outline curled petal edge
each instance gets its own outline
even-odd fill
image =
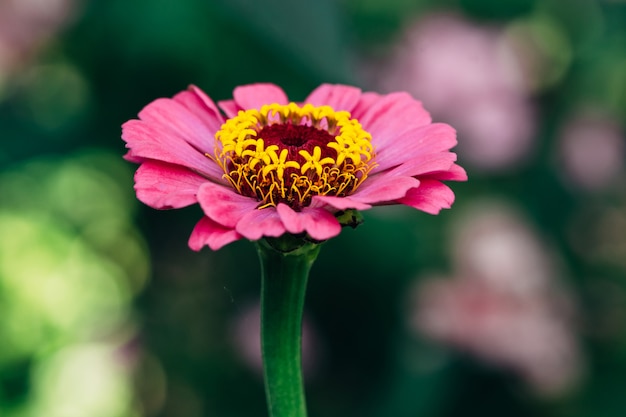
[[[200,251],[202,247],[206,246],[215,251],[220,249],[226,245],[243,238],[235,229],[225,227],[217,223],[206,216],[203,216],[195,226],[188,241],[188,246],[195,251]]]

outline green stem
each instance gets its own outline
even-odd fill
[[[265,387],[270,417],[306,417],[306,409],[301,366],[301,341],[303,308],[309,271],[319,252],[319,245],[308,243],[299,244],[295,250],[284,251],[284,239],[268,239],[259,241],[257,246],[262,269],[261,310],[261,343],[264,369]]]

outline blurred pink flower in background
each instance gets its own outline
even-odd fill
[[[509,170],[522,162],[532,150],[536,124],[534,110],[529,98],[528,84],[515,47],[503,30],[478,25],[454,16],[442,15],[432,15],[418,21],[406,30],[403,38],[398,44],[388,62],[372,71],[369,77],[378,88],[384,91],[403,89],[420,98],[433,113],[435,118],[449,122],[457,128],[460,137],[459,150],[464,160],[476,168],[488,171]]]
[[[79,0],[0,0],[0,86],[9,75],[28,62],[41,46],[48,42],[54,34],[74,16]]]
[[[455,267],[454,278],[424,280],[417,284],[412,326],[426,336],[469,352],[485,362],[512,370],[521,375],[539,394],[558,395],[573,387],[580,377],[583,365],[572,322],[574,311],[572,300],[568,292],[557,280],[558,270],[545,245],[524,221],[514,212],[504,207],[492,206],[478,207],[455,229],[453,248]]]
[[[559,136],[558,149],[559,172],[563,175],[565,182],[577,188],[589,191],[600,191],[623,182],[626,144],[622,126],[615,120],[608,116],[597,112],[587,111],[574,115],[562,128]]]

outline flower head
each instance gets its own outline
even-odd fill
[[[158,99],[146,106],[139,114],[139,119],[124,123],[122,136],[129,149],[125,159],[141,164],[135,175],[135,189],[140,200],[156,209],[177,208],[199,203],[204,213],[191,234],[189,245],[195,251],[206,245],[215,250],[242,237],[252,240],[289,234],[305,234],[311,239],[321,241],[338,235],[341,229],[340,215],[347,210],[364,210],[376,205],[404,204],[432,214],[451,206],[455,196],[442,180],[462,181],[467,179],[464,169],[455,164],[456,155],[449,151],[456,143],[455,131],[447,124],[433,123],[421,104],[405,93],[379,94],[344,85],[321,85],[301,103],[290,102],[283,90],[272,84],[255,84],[235,88],[233,99],[215,104],[204,92],[193,86],[170,99]]]

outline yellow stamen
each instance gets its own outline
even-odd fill
[[[284,148],[278,156],[275,150],[267,151],[267,152],[272,162],[263,167],[262,174],[265,178],[270,172],[275,171],[279,180],[283,180],[283,174],[285,169],[290,168],[294,168],[298,169],[301,166],[295,161],[287,161],[288,151]]]
[[[260,110],[252,109],[239,112],[237,116],[227,120],[216,134],[216,146],[214,159],[224,171],[224,176],[239,193],[257,198],[260,202],[259,209],[274,206],[281,202],[288,204],[295,209],[307,206],[315,195],[345,196],[355,191],[375,165],[373,161],[374,149],[371,143],[371,136],[347,111],[336,111],[330,106],[315,106],[308,104],[301,107],[293,102],[286,105],[274,104],[264,105]],[[268,137],[261,137],[263,128],[277,124],[310,129],[318,129],[328,133],[328,142],[325,146],[317,140],[311,154],[310,147],[306,148],[306,133],[302,142],[303,149],[290,152],[282,142],[268,144]]]
[[[321,155],[321,148],[318,146],[316,146],[312,156],[307,150],[300,150],[299,153],[306,161],[301,168],[301,173],[304,174],[310,169],[314,170],[319,177],[322,174],[323,166],[327,164],[334,164],[337,162],[329,157],[324,158],[320,161]]]

